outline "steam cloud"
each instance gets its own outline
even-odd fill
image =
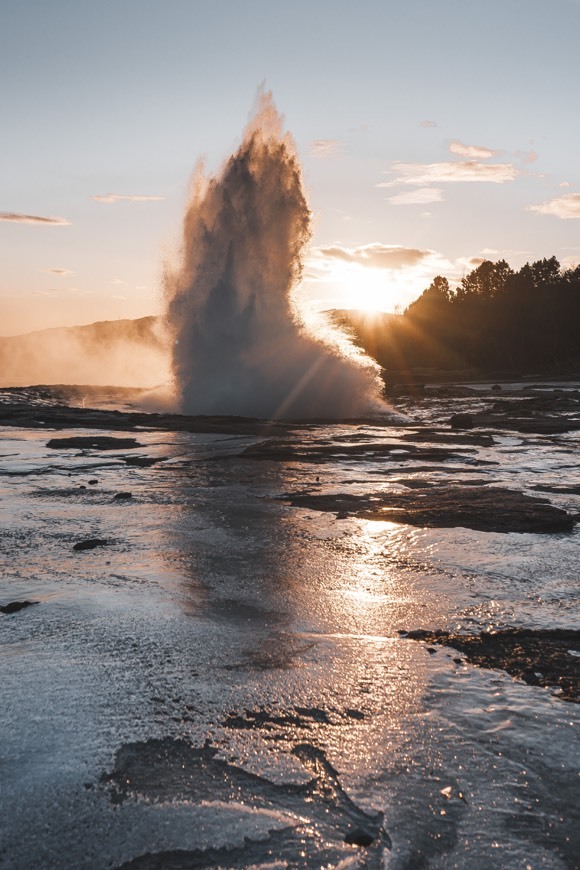
[[[311,235],[311,215],[303,192],[300,167],[291,135],[283,132],[282,121],[273,104],[271,94],[260,93],[256,114],[246,129],[241,146],[216,177],[207,178],[198,166],[184,220],[181,263],[165,268],[166,324],[173,339],[173,373],[178,402],[185,413],[239,415],[272,418],[351,417],[386,410],[379,397],[380,383],[377,367],[369,360],[352,359],[307,334],[292,301],[292,291],[301,279],[303,253]]]

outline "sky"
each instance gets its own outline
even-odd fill
[[[200,157],[214,173],[238,145],[261,84],[271,91],[299,152],[315,229],[298,298],[314,308],[357,307],[402,310],[440,273],[455,284],[483,259],[505,259],[514,267],[555,254],[565,267],[580,263],[580,116],[578,112],[580,0],[283,0],[0,0],[0,336],[42,328],[153,314],[161,311],[163,262],[176,251],[191,173]]]

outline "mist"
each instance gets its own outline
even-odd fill
[[[79,327],[66,327],[42,330],[19,336],[0,338],[0,386],[27,386],[41,384],[115,385],[121,387],[153,388],[170,380],[170,356],[161,325],[156,317],[146,317],[135,320],[106,321]]]

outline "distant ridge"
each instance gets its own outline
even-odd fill
[[[9,337],[0,337],[0,387],[20,387],[47,384],[140,387],[155,387],[170,379],[170,358],[167,338],[163,331],[162,319],[153,315],[140,318],[98,321],[90,324],[70,327],[53,327]],[[400,319],[400,315],[375,312],[371,314],[365,311],[332,309],[324,312],[330,323],[346,332],[356,344],[361,345],[361,332],[368,341],[369,333],[376,338],[366,350],[372,354],[373,345],[388,333],[393,324]]]
[[[124,319],[97,321],[90,324],[66,327],[52,327],[12,336],[0,336],[0,343],[15,341],[27,340],[36,337],[60,336],[74,334],[88,341],[103,339],[117,340],[121,337],[133,336],[136,340],[141,339],[147,341],[159,342],[159,318],[155,316],[146,316],[138,319]]]
[[[0,338],[0,387],[15,386],[29,386],[41,383],[78,384],[96,385],[111,384],[127,387],[152,387],[165,382],[169,376],[169,357],[160,319],[153,315],[141,318],[97,322],[83,326],[50,328],[21,335]]]

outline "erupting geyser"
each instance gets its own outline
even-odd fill
[[[387,410],[380,398],[380,378],[373,362],[341,355],[340,351],[307,334],[292,300],[292,291],[301,279],[303,254],[311,234],[311,215],[303,192],[300,167],[292,138],[282,130],[282,121],[269,94],[260,94],[257,112],[245,131],[242,144],[216,177],[206,178],[198,168],[184,221],[182,255],[178,267],[166,269],[166,322],[173,340],[173,376],[181,411],[192,414],[240,415],[267,418],[353,417]]]

